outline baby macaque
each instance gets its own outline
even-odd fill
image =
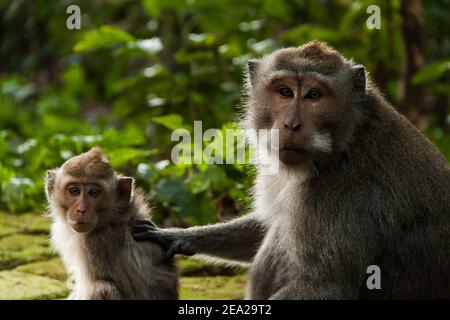
[[[178,276],[175,264],[166,258],[165,252],[156,244],[149,242],[137,242],[132,238],[130,225],[134,219],[149,220],[149,210],[141,190],[134,187],[132,178],[122,176],[116,173],[100,149],[94,148],[87,152],[72,158],[65,162],[62,167],[47,171],[45,188],[49,206],[49,212],[53,222],[51,233],[51,241],[61,257],[68,272],[74,277],[75,285],[68,299],[178,299]]]

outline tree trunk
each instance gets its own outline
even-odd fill
[[[402,17],[402,33],[405,50],[405,62],[402,73],[399,98],[400,104],[400,111],[406,115],[412,122],[422,129],[426,127],[428,123],[425,113],[425,93],[423,85],[412,85],[412,77],[424,66],[424,57],[423,52],[424,46],[423,27],[424,25],[423,10],[420,0],[401,0],[400,12]]]

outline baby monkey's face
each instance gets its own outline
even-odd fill
[[[110,211],[109,205],[111,196],[108,191],[103,188],[100,181],[84,181],[81,179],[74,179],[72,178],[64,184],[62,197],[63,208],[65,211],[65,218],[72,229],[77,232],[84,233],[92,231],[98,224],[100,218]]]
[[[89,151],[66,161],[62,167],[47,171],[46,184],[46,192],[48,201],[52,208],[51,212],[70,226],[73,231],[80,233],[89,233],[103,226],[109,222],[117,220],[117,217],[125,211],[130,201],[133,187],[133,178],[116,175],[108,161],[101,151],[96,147]]]

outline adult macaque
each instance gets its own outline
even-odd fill
[[[369,298],[401,299],[418,298],[450,298],[450,164],[425,137],[387,102],[367,76],[364,67],[346,59],[323,42],[311,42],[297,48],[285,48],[248,63],[247,82],[248,101],[245,107],[244,127],[252,129],[279,129],[279,148],[280,171],[274,175],[257,175],[254,187],[254,208],[252,213],[225,223],[185,229],[158,229],[143,223],[135,227],[135,239],[151,239],[168,248],[169,253],[196,253],[249,262],[251,266],[246,299],[346,299]],[[367,267],[375,264],[381,268],[381,290],[369,290],[366,285]]]
[[[176,267],[159,246],[150,242],[136,242],[131,235],[130,223],[134,219],[149,219],[149,211],[141,191],[133,186],[133,178],[117,175],[99,148],[94,148],[89,151],[70,159],[60,168],[47,171],[46,186],[46,193],[49,204],[49,212],[53,222],[51,234],[52,243],[60,255],[68,271],[74,276],[75,286],[69,298],[74,299],[178,299],[178,279]]]

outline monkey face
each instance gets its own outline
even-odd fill
[[[91,231],[95,228],[99,221],[101,212],[106,209],[104,199],[109,197],[110,195],[105,192],[101,185],[94,183],[81,183],[78,181],[69,181],[63,189],[63,196],[66,209],[66,215],[67,221],[73,230],[77,232],[84,233]]]
[[[271,105],[270,111],[274,120],[272,125],[272,129],[278,129],[279,133],[279,156],[281,161],[288,165],[293,165],[310,161],[321,154],[326,153],[331,153],[333,149],[333,143],[331,133],[321,124],[325,114],[336,108],[334,92],[330,86],[315,73],[307,73],[300,76],[287,72],[280,72],[274,79],[270,81],[266,90],[267,98]]]
[[[116,176],[103,154],[98,149],[92,149],[91,151],[70,159],[60,168],[53,170],[47,171],[46,186],[47,198],[52,208],[51,212],[67,223],[75,232],[84,233],[91,232],[105,224],[116,219],[128,207],[131,197],[133,182],[133,178]]]
[[[60,193],[56,200],[61,206],[63,218],[75,232],[82,233],[88,233],[117,218],[128,205],[131,197],[133,179],[128,177],[115,177],[109,180],[86,178],[75,178],[71,176],[65,176],[60,183]]]
[[[272,129],[277,129],[279,133],[279,158],[284,164],[291,165],[303,164],[323,157],[333,152],[334,122],[340,119],[339,113],[343,112],[343,108],[334,90],[327,80],[319,74],[314,72],[300,73],[295,73],[287,71],[279,71],[273,74],[261,91],[261,101],[264,101],[264,105],[256,110],[264,115],[260,116],[269,122],[264,125]]]
[[[345,148],[351,139],[354,127],[360,116],[354,102],[361,100],[365,93],[365,76],[363,67],[346,63],[339,54],[331,49],[320,44],[312,44],[301,47],[281,49],[258,60],[250,60],[248,64],[248,84],[250,89],[249,104],[246,114],[246,122],[252,129],[277,129],[279,133],[279,157],[282,163],[289,165],[303,165],[316,161],[320,161]]]

